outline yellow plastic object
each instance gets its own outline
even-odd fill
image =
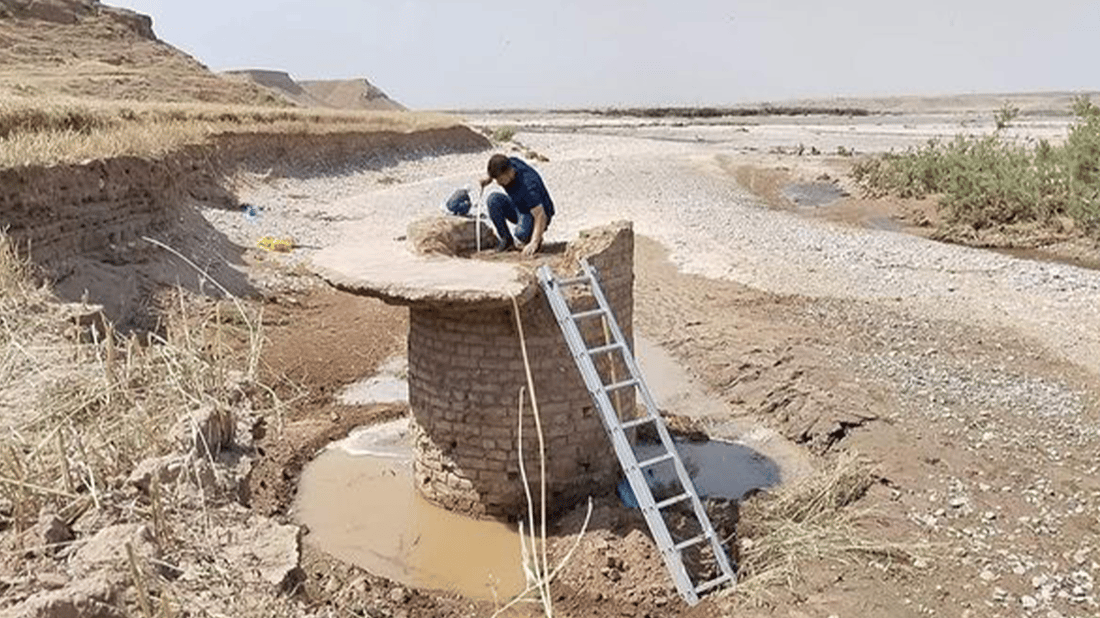
[[[258,241],[257,246],[262,249],[269,251],[284,253],[290,253],[294,247],[294,243],[292,239],[288,238],[277,238],[266,236]]]

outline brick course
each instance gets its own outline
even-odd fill
[[[519,477],[517,412],[520,390],[528,385],[512,307],[479,308],[421,303],[411,305],[408,343],[410,403],[415,437],[415,476],[418,488],[431,501],[450,509],[480,516],[515,518],[526,510],[525,494]],[[546,446],[549,509],[558,510],[585,496],[606,489],[618,476],[618,465],[601,422],[542,292],[520,307]],[[627,340],[632,344],[633,292],[633,235],[628,223],[605,227],[571,244],[556,271],[561,276],[571,276],[580,257],[587,257],[600,272],[603,289]],[[539,479],[538,444],[529,404],[525,404],[523,431],[525,469],[536,496]],[[625,369],[605,361],[598,364],[606,382],[622,378]],[[584,328],[585,338],[592,344],[603,341],[603,329],[598,320]],[[634,413],[634,392],[623,390],[618,405],[624,416]],[[586,293],[569,299],[576,310],[594,305],[594,299]]]

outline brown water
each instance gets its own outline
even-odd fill
[[[307,540],[331,555],[377,574],[413,587],[452,590],[471,598],[485,600],[506,599],[523,591],[525,585],[520,562],[520,541],[516,530],[506,524],[460,516],[428,503],[416,492],[412,476],[411,447],[393,443],[379,446],[370,433],[364,432],[323,452],[304,469],[294,510],[297,520],[309,527]]]

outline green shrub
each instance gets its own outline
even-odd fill
[[[1021,142],[997,133],[985,136],[956,136],[949,141],[931,140],[923,146],[866,160],[853,167],[852,175],[868,195],[875,197],[890,195],[917,198],[935,195],[949,223],[963,224],[978,229],[1005,224],[1048,221],[1057,216],[1069,216],[1093,232],[1100,230],[1100,110],[1086,97],[1077,97],[1073,109],[1075,118],[1062,145],[1054,146],[1045,140]]]
[[[492,139],[497,142],[508,142],[512,140],[516,133],[516,129],[513,127],[500,127],[493,132]]]
[[[998,111],[994,115],[995,126],[999,131],[1006,128],[1020,115],[1020,109],[1012,105],[1006,100]]]

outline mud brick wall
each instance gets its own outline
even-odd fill
[[[143,234],[152,233],[172,223],[192,169],[177,159],[157,160],[129,157],[90,162],[86,164],[48,167],[29,167],[0,170],[0,228],[7,227],[7,232],[20,248],[27,248],[36,262],[45,264],[76,255],[99,254],[137,240]]]
[[[225,177],[242,168],[302,176],[331,173],[334,167],[378,167],[426,155],[483,150],[490,145],[485,137],[464,126],[401,133],[389,131],[318,135],[296,134],[231,134],[217,137],[212,144],[187,146],[161,157],[123,156],[74,164],[0,169],[0,227],[37,263],[48,267],[75,255],[122,263],[129,259],[128,243],[140,244],[139,237],[180,227],[182,210],[190,209],[190,198],[223,208],[238,208],[235,197],[225,188]]]
[[[415,437],[415,478],[421,492],[430,500],[449,509],[475,515],[514,518],[527,510],[517,451],[519,391],[527,384],[519,337],[511,307],[475,310],[441,306],[413,305],[410,310],[410,332],[408,342],[410,400]],[[520,308],[545,439],[549,510],[565,508],[578,499],[607,488],[617,477],[619,467],[600,419],[542,292]],[[633,235],[628,225],[617,230],[612,241],[588,258],[600,271],[603,288],[627,340],[633,346]],[[536,496],[539,479],[538,443],[529,404],[525,405],[524,440],[524,465]],[[585,337],[603,342],[603,329],[598,320],[585,329]],[[622,410],[633,410],[634,392],[621,390]],[[594,301],[584,294],[571,299],[580,308]]]

